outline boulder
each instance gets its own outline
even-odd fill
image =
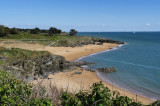
[[[73,74],[82,74],[82,72],[77,71]]]
[[[112,72],[116,72],[116,69],[113,67],[109,68],[102,68],[96,69],[100,72],[104,72],[105,73]]]
[[[68,62],[70,61],[66,62],[66,64],[72,66],[76,66],[80,67],[85,65],[89,65],[94,64],[96,63],[85,62],[87,61],[77,62]]]

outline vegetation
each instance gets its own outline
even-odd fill
[[[63,34],[68,34],[64,32],[62,34],[62,30],[60,29],[58,29],[54,27],[50,27],[49,30],[44,29],[40,29],[37,27],[33,29],[26,29],[14,28],[16,27],[12,28],[9,28],[2,25],[0,25],[0,37],[3,37],[11,35],[18,34],[20,32],[27,32],[31,34],[37,34],[42,33],[49,36],[53,36]],[[76,35],[77,31],[73,29],[71,29],[70,34],[71,35]]]
[[[89,106],[91,105],[98,106],[141,106],[143,105],[139,102],[136,102],[132,99],[131,99],[126,96],[120,96],[118,92],[115,91],[111,92],[106,86],[105,88],[101,81],[93,84],[89,91],[82,91],[82,90],[75,94],[70,93],[67,91],[59,92],[55,86],[50,86],[50,89],[46,91],[43,87],[39,85],[35,86],[29,83],[22,81],[19,80],[14,77],[9,75],[6,71],[0,71],[0,104],[3,105],[11,105],[28,106],[32,105],[43,106],[51,106],[55,104],[56,105],[69,106]],[[152,106],[158,106],[157,103],[155,102],[156,104]]]
[[[126,96],[120,96],[118,92],[114,91],[112,92],[100,82],[93,84],[89,91],[82,91],[82,90],[75,94],[73,94],[67,91],[59,91],[56,87],[56,86],[51,85],[46,91],[42,86],[38,84],[34,86],[26,82],[19,80],[16,78],[10,75],[5,71],[0,71],[0,104],[5,105],[38,105],[42,106],[45,105],[50,106],[54,104],[56,105],[75,106],[88,106],[92,105],[97,106],[95,105],[101,106],[105,105],[110,106],[142,106],[142,104],[131,99]],[[47,53],[47,52],[27,51],[29,50],[13,49],[9,50],[1,47],[0,50],[0,65],[4,64],[3,57],[7,57],[10,58],[8,62],[12,60],[13,61],[18,59],[19,58],[23,59],[35,57],[42,55]],[[160,102],[156,101],[153,106],[155,106]]]
[[[36,94],[37,93],[33,91],[33,85],[30,84],[26,82],[22,81],[19,80],[14,77],[9,75],[8,73],[4,71],[0,71],[0,104],[6,106],[21,106],[25,105],[23,106],[35,105],[46,106],[50,106],[52,105],[51,100],[50,100],[46,98],[39,98],[35,96]]]
[[[78,46],[78,44],[84,43],[91,42],[92,38],[91,40],[91,37],[74,36],[68,35],[64,35],[60,34],[62,35],[59,34],[54,36],[48,36],[48,34],[42,33],[35,34],[31,34],[28,32],[24,32],[23,31],[19,32],[18,34],[16,34],[9,36],[5,36],[2,38],[0,38],[0,40],[5,41],[7,40],[8,42],[8,40],[21,41],[27,42],[38,43],[48,46],[48,45],[51,46]],[[67,45],[64,45],[65,44]]]
[[[91,88],[90,91],[80,91],[80,92],[75,94],[75,95],[70,94],[72,93],[64,92],[62,95],[62,105],[66,105],[67,103],[67,106],[73,105],[78,106],[93,106],[91,105],[98,106],[96,105],[101,106],[142,106],[142,104],[138,102],[138,103],[134,101],[135,100],[129,98],[126,96],[119,96],[119,93],[115,91],[111,92],[108,88],[103,86],[102,82],[97,82],[99,83],[94,83]]]
[[[36,28],[30,30],[31,35],[32,34],[36,34],[40,33],[40,29],[36,27]]]
[[[3,37],[8,35],[9,33],[9,28],[2,25],[0,25],[0,37]]]
[[[38,43],[51,46],[74,46],[78,43],[81,42],[85,42],[88,40],[91,40],[90,37],[85,37],[71,36],[77,34],[77,31],[73,29],[68,33],[64,32],[63,33],[61,29],[54,28],[56,27],[51,27],[47,30],[48,29],[40,29],[37,27],[33,29],[27,29],[13,28],[9,28],[2,25],[0,25],[0,40],[10,40],[10,39],[14,40],[19,41],[19,40],[27,42]],[[85,40],[86,38],[87,40]]]
[[[48,31],[50,36],[55,36],[56,34],[60,34],[62,31],[61,30],[54,27],[50,27],[49,31]]]
[[[74,29],[71,29],[69,33],[71,35],[75,35],[79,32]]]
[[[9,31],[9,33],[15,35],[13,34],[18,34],[18,29],[14,27],[15,28],[11,28]]]
[[[35,59],[36,57],[44,55],[49,54],[48,52],[44,51],[32,51],[21,49],[16,48],[8,49],[1,47],[0,48],[0,59],[4,57],[10,59],[8,60],[9,62],[12,58],[14,62],[15,59],[21,59],[32,58],[34,55]]]
[[[82,90],[75,94],[73,94],[67,91],[60,90],[59,91],[55,85],[50,85],[50,87],[46,90],[47,89],[41,86],[43,85],[38,84],[35,86],[31,84],[24,81],[22,81],[12,76],[5,71],[0,71],[0,105],[4,105],[8,106],[12,105],[21,106],[31,106],[35,105],[46,106],[58,105],[73,106],[87,106],[92,105],[97,106],[95,105],[101,106],[105,105],[110,106],[142,106],[142,104],[131,99],[126,96],[120,96],[118,92],[114,91],[112,92],[100,82],[93,84],[89,91],[82,91]],[[71,29],[69,33],[64,33],[59,29],[52,27],[48,30],[41,29],[37,28],[31,29],[27,29],[9,28],[2,25],[0,25],[0,40],[8,40],[10,39],[15,40],[19,40],[27,42],[31,42],[30,41],[46,45],[55,46],[79,46],[90,43],[93,43],[93,38],[89,37],[88,37],[72,36],[77,34],[77,31],[75,29]],[[32,51],[17,49],[8,49],[0,47],[0,66],[7,65],[11,62],[15,61],[19,59],[23,60],[34,58],[48,54],[48,52],[42,52]],[[153,103],[153,106],[159,105],[160,103],[159,101]],[[102,40],[104,39],[99,39]]]

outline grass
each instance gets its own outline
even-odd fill
[[[39,43],[44,45],[57,46],[61,46],[59,45],[65,46],[76,45],[78,43],[90,42],[91,41],[91,37],[74,36],[68,35],[60,35],[50,36],[46,36],[48,35],[43,33],[35,34],[31,34],[27,32],[20,32],[17,34],[8,36],[1,38],[0,37],[0,41],[22,41],[26,42]]]
[[[0,61],[0,65],[4,63],[1,59]]]
[[[19,32],[18,34],[7,36],[2,39],[15,39],[19,40],[26,39],[47,39],[48,38],[49,40],[49,37],[45,36],[46,35],[42,33],[38,34],[31,34],[27,32]]]
[[[49,54],[49,52],[45,51],[31,51],[22,49],[14,48],[8,49],[1,47],[0,48],[0,57],[3,58],[3,57],[11,59],[11,58],[15,58],[13,59],[18,58],[22,58],[20,59],[24,58],[28,58],[37,57],[43,55]]]

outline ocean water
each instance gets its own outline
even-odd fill
[[[83,36],[101,37],[125,42],[127,44],[125,44],[118,48],[108,51],[106,51],[98,53],[82,58],[81,58],[77,61],[83,61],[94,62],[97,64],[93,65],[89,66],[89,67],[94,69],[104,67],[115,67],[117,71],[118,72],[108,73],[103,73],[97,72],[98,76],[102,78],[104,80],[114,85],[127,90],[154,100],[160,99],[160,32],[135,32],[137,33],[129,32],[102,32],[98,33],[94,32],[85,32],[83,33],[78,33],[78,35]]]

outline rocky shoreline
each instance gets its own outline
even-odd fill
[[[72,71],[76,69],[79,67],[86,65],[94,64],[95,63],[81,62],[74,62],[66,61],[66,59],[62,56],[52,54],[46,51],[41,51],[43,52],[37,51],[33,51],[21,49],[8,49],[0,47],[0,64],[1,62],[4,63],[0,65],[0,69],[6,70],[8,72],[12,75],[16,76],[18,78],[23,80],[32,82],[34,80],[39,78],[43,79],[48,77],[49,73],[50,74],[61,72]],[[89,42],[85,42],[77,43],[73,46],[87,45],[90,44],[99,45],[103,45],[103,43],[110,43],[123,44],[123,42],[122,42],[111,40],[100,38],[91,38],[91,40]],[[91,69],[84,69],[88,71],[95,72],[95,70]],[[104,68],[103,70],[105,73],[107,69]],[[102,72],[102,69],[101,70]]]
[[[40,55],[36,55],[37,52],[35,52],[35,56],[29,57],[24,55],[27,55],[22,51],[26,51],[27,50],[19,49],[11,49],[11,50],[3,48],[3,50],[1,51],[0,60],[0,61],[4,61],[2,62],[6,64],[1,64],[0,67],[1,69],[5,70],[16,77],[23,80],[31,82],[36,79],[40,78],[43,79],[48,77],[48,75],[55,73],[61,72],[72,71],[83,65],[86,65],[93,64],[95,63],[83,62],[74,62],[66,61],[64,57],[62,56],[55,55],[48,53],[50,52],[45,52]],[[17,52],[19,55],[20,53],[26,58],[21,58],[19,57],[15,58],[14,55],[15,55],[14,52]],[[9,57],[2,54],[5,53],[6,54],[6,52],[10,52],[12,54],[8,54],[6,55],[11,55],[11,57]],[[33,53],[31,51],[27,51],[29,54],[30,52]],[[4,51],[3,53],[1,52],[3,51]]]
[[[84,45],[94,44],[99,45],[103,45],[103,43],[109,43],[120,44],[124,44],[124,42],[117,41],[109,39],[101,38],[97,38],[92,37],[88,40],[86,41],[78,41],[70,43],[64,40],[65,41],[60,41],[62,42],[56,45],[51,45],[49,46],[58,47],[73,47],[80,46],[80,47]]]

